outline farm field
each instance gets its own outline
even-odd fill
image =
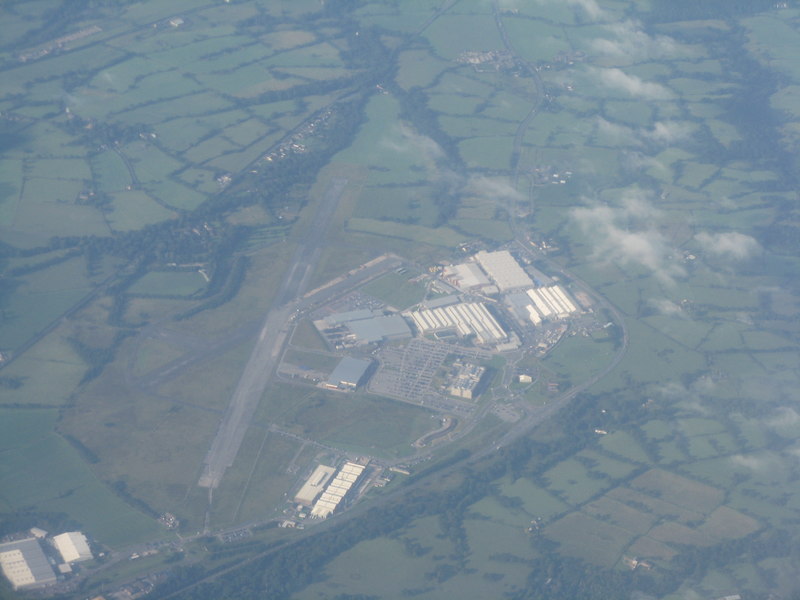
[[[539,593],[561,598],[790,598],[797,593],[798,477],[798,231],[796,196],[800,72],[796,65],[800,12],[792,3],[646,0],[295,1],[58,3],[11,0],[0,7],[0,406],[0,445],[6,460],[0,471],[0,529],[22,514],[37,524],[80,526],[104,549],[164,539],[156,514],[176,514],[184,559],[171,574],[203,583],[190,589],[176,577],[153,595],[176,597],[259,597],[268,581],[290,598],[524,598]],[[328,391],[290,373],[292,367],[329,374],[345,353],[324,343],[310,321],[329,311],[382,304],[401,310],[448,292],[429,285],[438,269],[502,245],[588,301],[552,348],[549,330],[508,322],[522,345],[490,360],[493,378],[477,404],[404,403],[368,393]],[[211,446],[275,300],[285,303],[275,360],[290,368],[266,382],[221,484],[207,489],[198,484]],[[285,501],[315,463],[369,459],[373,480],[386,476],[341,523],[304,522],[305,534],[268,526],[284,520],[303,521]],[[415,266],[387,273],[304,313],[278,290],[308,291],[388,252]],[[444,416],[456,416],[455,442],[416,449],[412,443],[441,425]],[[115,568],[112,584],[164,566],[155,561]],[[247,524],[258,541],[225,542],[216,534]],[[486,289],[467,296],[503,313],[498,295]],[[342,191],[324,225],[315,220],[331,190]],[[281,553],[261,559],[262,544],[294,539]],[[352,353],[378,364],[382,355],[368,345]],[[97,577],[79,592],[110,593]]]

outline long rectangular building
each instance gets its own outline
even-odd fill
[[[315,518],[326,518],[333,513],[364,471],[366,466],[351,462],[347,462],[340,470],[316,502],[310,514]]]
[[[559,285],[526,290],[527,295],[533,303],[527,307],[530,319],[535,325],[539,325],[542,319],[559,319],[564,318],[573,313],[578,311],[576,306]]]
[[[0,545],[0,568],[15,590],[22,589],[32,589],[56,583],[56,575],[42,549],[38,540],[34,538],[30,538],[1,544]]]
[[[320,463],[295,496],[293,501],[308,506],[312,506],[317,497],[324,491],[326,483],[335,472],[335,468],[321,464]]]
[[[492,252],[482,251],[475,254],[475,260],[479,263],[482,268],[495,283],[499,291],[503,292],[510,289],[532,287],[535,283],[523,269],[509,251],[505,250]]]
[[[508,335],[502,327],[491,314],[483,303],[461,303],[443,307],[411,311],[408,315],[422,334],[432,331],[448,329],[455,329],[461,337],[475,334],[478,344],[491,344],[506,340]]]

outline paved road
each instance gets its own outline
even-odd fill
[[[213,489],[218,487],[227,468],[233,464],[253,415],[276,366],[291,325],[290,318],[295,310],[292,302],[302,295],[321,253],[327,228],[332,219],[347,182],[345,178],[333,178],[330,183],[314,216],[303,242],[295,253],[279,288],[273,306],[267,314],[254,348],[242,374],[205,459],[203,472],[198,482],[199,486]]]

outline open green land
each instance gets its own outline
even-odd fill
[[[104,549],[157,540],[166,533],[152,517],[168,510],[179,517],[185,556],[155,597],[259,598],[278,590],[286,598],[587,598],[789,598],[796,594],[798,521],[797,440],[798,267],[797,152],[800,128],[797,11],[790,3],[659,0],[324,2],[197,1],[100,3],[9,0],[0,7],[0,282],[0,528],[82,529]],[[373,279],[357,291],[401,310],[434,293],[420,273],[467,257],[460,244],[489,249],[514,240],[542,271],[591,296],[592,310],[571,321],[565,337],[541,358],[519,351],[494,360],[497,370],[476,424],[460,413],[456,441],[418,451],[411,444],[440,423],[430,409],[366,394],[334,392],[276,378],[266,388],[231,466],[213,495],[197,485],[203,462],[292,257],[302,249],[317,206],[337,177],[348,180],[306,282],[309,290],[387,252],[419,266]],[[212,538],[220,529],[283,519],[286,498],[315,463],[357,457],[405,465],[413,472],[367,492],[351,518],[304,532],[254,527],[254,537],[226,544]],[[328,348],[310,323],[331,307],[315,307],[288,328],[283,364],[328,373],[344,355]],[[111,593],[120,582],[172,564],[163,557],[98,571],[78,594]],[[512,441],[495,403],[525,428],[534,406],[551,417]],[[258,558],[263,543],[296,540],[273,556]],[[505,385],[523,369],[537,377],[529,388]],[[224,570],[192,589],[212,568]]]

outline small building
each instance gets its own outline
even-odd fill
[[[83,561],[92,559],[93,555],[89,547],[86,537],[81,532],[68,532],[52,537],[54,542],[65,563],[70,563]]]
[[[293,500],[301,506],[311,507],[324,490],[325,486],[330,478],[335,473],[336,469],[332,467],[321,464],[320,463],[295,496]]]
[[[372,363],[368,360],[357,359],[350,357],[344,357],[335,368],[324,385],[328,388],[333,389],[347,389],[354,390],[361,384],[366,374]]]
[[[15,590],[24,589],[32,589],[46,586],[56,582],[56,575],[43,551],[39,541],[35,537],[26,539],[0,544],[0,568]]]

